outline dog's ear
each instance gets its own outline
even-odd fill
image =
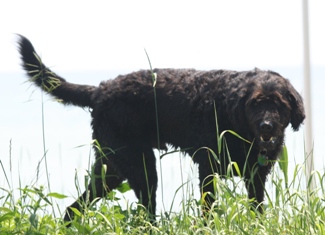
[[[305,113],[303,101],[301,96],[300,95],[288,81],[289,98],[289,102],[291,107],[291,117],[290,122],[292,126],[292,129],[295,131],[299,130],[300,125],[302,124],[305,118]]]

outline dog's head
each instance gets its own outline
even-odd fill
[[[248,78],[248,84],[238,90],[238,106],[236,110],[238,119],[236,121],[242,125],[249,124],[244,127],[250,134],[250,139],[254,141],[262,154],[276,149],[283,144],[285,128],[291,123],[293,130],[297,132],[305,117],[304,107],[302,99],[298,92],[292,86],[289,81],[278,74],[270,71],[265,71],[255,70],[251,78]]]

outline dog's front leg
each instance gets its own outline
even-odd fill
[[[249,177],[246,177],[245,182],[248,193],[248,198],[251,199],[255,199],[253,203],[254,208],[255,208],[261,213],[263,213],[263,203],[265,191],[266,174],[260,166],[258,166],[258,170],[251,173]]]
[[[210,161],[206,159],[210,157],[204,156],[202,155],[200,159],[199,166],[199,172],[200,186],[201,192],[202,208],[204,216],[208,211],[210,211],[212,205],[215,200],[215,183],[214,181],[215,177],[214,173],[216,173],[214,169],[215,167],[211,166],[211,161]]]

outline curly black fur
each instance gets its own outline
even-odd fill
[[[95,148],[96,154],[93,183],[88,188],[90,202],[96,197],[105,196],[107,192],[117,187],[123,180],[127,180],[137,196],[153,215],[155,214],[157,181],[156,163],[153,148],[164,148],[167,144],[183,150],[199,165],[199,175],[202,192],[213,192],[213,186],[209,179],[213,173],[225,174],[230,158],[237,163],[246,182],[249,198],[255,198],[258,209],[262,211],[261,206],[264,196],[264,186],[266,178],[283,146],[285,129],[290,122],[293,130],[297,131],[305,117],[302,99],[287,79],[274,72],[256,69],[242,72],[223,70],[199,71],[192,69],[153,69],[157,76],[157,81],[155,85],[156,99],[155,103],[152,72],[147,69],[120,76],[112,80],[101,82],[98,87],[92,86],[72,84],[55,74],[41,62],[29,40],[20,35],[19,48],[24,69],[35,84],[66,104],[71,104],[91,109],[93,136],[101,146],[102,152]],[[229,133],[225,134],[228,152],[225,145],[219,150],[217,143],[217,126],[220,133],[226,130],[232,130],[253,144],[248,143]],[[73,214],[71,207],[81,209],[77,200],[67,210],[65,219],[69,220]],[[103,163],[108,165],[104,187],[101,175]],[[213,201],[213,194],[206,194],[205,200],[208,205]],[[207,148],[217,153],[218,161],[211,156]],[[87,191],[78,199],[86,201]],[[259,162],[258,156],[264,157],[264,162]],[[158,119],[158,129],[157,127],[156,104]],[[159,128],[159,139],[157,134]]]

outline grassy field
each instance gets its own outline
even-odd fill
[[[212,210],[203,218],[199,198],[193,198],[191,191],[186,192],[188,200],[182,202],[182,209],[176,212],[167,211],[157,216],[157,223],[153,225],[148,222],[148,215],[141,205],[134,204],[128,205],[120,205],[126,202],[115,197],[115,192],[111,192],[106,199],[93,201],[85,209],[85,214],[75,210],[77,216],[69,227],[62,219],[64,212],[54,213],[57,208],[56,202],[66,196],[53,192],[47,192],[46,186],[38,188],[26,186],[18,190],[19,197],[15,196],[13,190],[2,189],[1,195],[5,195],[0,200],[0,234],[140,234],[267,234],[325,234],[325,202],[324,198],[325,192],[325,175],[315,171],[313,176],[316,181],[317,188],[313,191],[306,189],[305,184],[305,179],[302,165],[296,165],[292,182],[286,182],[285,171],[281,171],[278,164],[269,179],[272,183],[274,195],[267,195],[264,215],[257,213],[250,208],[250,202],[247,198],[245,190],[238,190],[239,182],[232,177],[221,179],[215,174],[216,194],[216,200]],[[119,189],[126,192],[129,188],[125,182]],[[4,174],[8,176],[3,167]]]

